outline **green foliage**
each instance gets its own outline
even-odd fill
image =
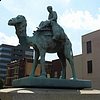
[[[3,81],[0,77],[0,89],[4,88],[3,87]]]

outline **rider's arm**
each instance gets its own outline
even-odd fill
[[[52,12],[53,16],[51,19],[48,20],[52,21],[57,21],[57,13],[54,11]]]

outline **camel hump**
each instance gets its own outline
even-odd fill
[[[48,28],[44,28],[40,29],[37,29],[37,31],[35,33],[39,35],[42,35],[53,36],[53,34],[52,29]]]

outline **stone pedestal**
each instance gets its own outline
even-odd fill
[[[1,89],[0,92],[0,100],[100,100],[100,90],[73,90],[69,89],[71,90],[65,89],[47,89],[31,88],[11,88],[7,89]]]

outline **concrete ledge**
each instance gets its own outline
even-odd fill
[[[100,90],[75,90],[59,89],[47,89],[31,88],[10,88],[8,89],[4,89],[0,90],[0,99],[3,100],[100,100]]]

